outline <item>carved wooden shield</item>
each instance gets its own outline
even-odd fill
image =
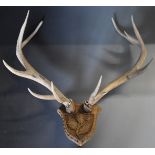
[[[101,110],[101,108],[97,105],[94,106],[91,112],[87,112],[83,111],[83,109],[82,105],[76,104],[76,109],[74,113],[67,113],[65,109],[62,107],[61,106],[58,110],[58,113],[61,117],[63,121],[64,129],[66,136],[72,141],[78,145],[81,146],[88,141],[95,132],[96,128],[96,123],[97,117],[99,113]]]

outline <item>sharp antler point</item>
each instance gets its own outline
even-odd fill
[[[101,81],[103,76],[101,74],[100,79]]]

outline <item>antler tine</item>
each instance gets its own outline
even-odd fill
[[[30,89],[28,88],[29,93],[33,96],[39,99],[46,100],[55,100],[55,99],[54,95],[42,95],[35,93]]]
[[[88,100],[84,102],[84,110],[88,112],[90,112],[92,109],[92,107],[95,101],[95,98],[100,88],[100,87],[102,80],[102,75],[101,75],[99,80],[95,89],[91,94]]]
[[[24,67],[24,68],[28,70],[30,65],[31,69],[32,69],[32,68],[30,64],[29,64],[24,55],[23,56],[22,47],[22,43],[25,30],[29,15],[29,11],[28,11],[24,22],[22,26],[17,40],[16,51],[16,55],[18,59]]]
[[[131,20],[133,28],[135,34],[137,39],[136,39],[132,37],[124,31],[124,33],[121,32],[118,28],[113,18],[112,17],[112,22],[114,26],[116,31],[123,37],[129,41],[131,43],[137,45],[141,48],[141,51],[140,56],[137,62],[133,67],[133,68],[122,75],[118,78],[114,80],[110,83],[104,88],[96,95],[94,104],[98,102],[102,97],[112,90],[118,87],[123,84],[136,75],[137,75],[142,71],[149,65],[152,60],[146,65],[144,66],[145,61],[147,56],[147,50],[142,39],[140,34],[136,26],[132,16],[131,15]]]
[[[89,104],[93,104],[94,102],[94,100],[99,90],[102,80],[102,75],[101,75],[99,80],[95,89],[90,96],[88,102]]]
[[[32,92],[28,87],[28,91],[35,97],[40,98],[38,99],[51,100],[56,100],[61,103],[65,105],[68,109],[69,113],[72,109],[69,109],[68,105],[72,104],[70,103],[70,99],[66,98],[56,86],[53,84],[51,88],[51,81],[48,80],[34,69],[30,63],[27,60],[23,54],[22,48],[31,40],[38,31],[41,26],[43,23],[43,21],[40,22],[36,28],[29,37],[22,42],[24,33],[26,26],[29,15],[29,10],[26,16],[25,20],[21,28],[18,39],[17,38],[16,54],[18,59],[23,66],[26,70],[25,71],[21,71],[17,70],[10,66],[3,60],[3,63],[8,70],[14,74],[18,76],[33,80],[34,81],[38,83],[39,83],[44,86],[54,94],[52,95],[42,95]],[[53,90],[52,88],[53,86]],[[58,99],[59,97],[59,101]]]
[[[40,21],[39,23],[33,32],[22,42],[22,48],[26,46],[29,41],[33,38],[40,28],[42,26],[43,22],[44,21]]]
[[[138,40],[129,35],[124,29],[124,33],[121,32],[116,23],[114,19],[115,18],[112,18],[112,22],[115,29],[118,33],[119,35],[120,33],[120,37],[121,36],[133,44],[139,44]]]

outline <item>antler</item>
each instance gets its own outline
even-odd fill
[[[57,100],[58,102],[63,104],[68,112],[72,112],[74,109],[73,103],[72,103],[71,99],[69,99],[63,95],[61,91],[57,88],[56,87],[53,83],[53,82],[48,80],[34,69],[30,63],[28,62],[23,54],[22,48],[31,40],[38,31],[41,26],[43,23],[43,21],[40,22],[32,34],[26,39],[22,42],[24,33],[29,15],[29,10],[26,16],[25,20],[21,28],[17,42],[16,49],[16,55],[18,59],[22,65],[25,69],[25,71],[20,71],[15,69],[10,66],[3,60],[3,63],[8,70],[14,74],[18,76],[33,80],[34,81],[44,86],[50,91],[54,94],[52,95],[42,95],[32,92],[28,87],[28,91],[35,97],[40,99],[49,100]]]
[[[125,30],[124,33],[121,32],[117,26],[113,18],[112,17],[112,22],[115,28],[118,33],[132,44],[134,45],[138,45],[140,47],[141,51],[140,56],[137,62],[133,67],[133,68],[122,75],[116,79],[114,80],[110,83],[97,94],[94,96],[91,95],[88,101],[87,102],[87,107],[90,107],[95,104],[105,95],[112,90],[118,87],[126,82],[130,79],[137,75],[141,72],[151,63],[152,59],[149,62],[149,63],[144,66],[145,61],[147,56],[147,50],[142,39],[140,34],[136,26],[132,16],[131,15],[131,20],[134,32],[136,36],[136,38],[131,37]]]

